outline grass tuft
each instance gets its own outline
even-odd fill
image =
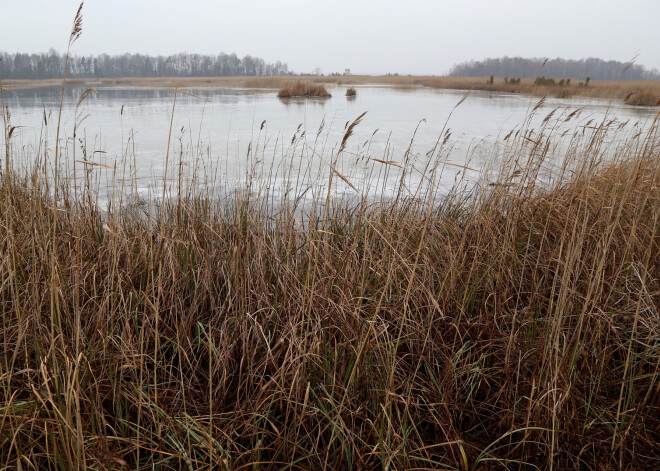
[[[278,93],[278,98],[308,97],[327,98],[331,96],[323,85],[317,84],[307,81],[297,81],[295,82],[288,82],[282,87]]]

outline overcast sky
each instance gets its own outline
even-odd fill
[[[267,0],[86,0],[83,10],[83,34],[73,48],[74,54],[125,53],[170,54],[183,51],[210,54],[223,52],[257,56],[271,62],[282,60],[295,72],[309,72],[318,67],[326,74],[350,68],[355,73],[445,74],[456,62],[503,56],[582,58],[589,57],[627,61],[638,54],[637,64],[660,69],[660,0],[547,0],[543,1],[521,0]],[[44,52],[52,47],[60,51],[65,49],[74,14],[79,4],[78,0],[0,0],[0,49],[9,52]]]

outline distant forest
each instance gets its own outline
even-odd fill
[[[129,53],[120,55],[103,54],[99,55],[73,56],[69,57],[68,76],[72,78],[118,77],[157,77],[244,76],[289,75],[287,64],[278,61],[273,64],[267,63],[262,59],[247,55],[241,59],[234,54],[221,54],[214,56],[183,53],[167,56],[153,56]],[[59,78],[63,76],[65,57],[52,49],[48,53],[32,54],[17,53],[13,54],[0,52],[0,77],[7,79],[40,79]]]
[[[591,58],[576,60],[556,59],[548,60],[547,64],[542,68],[545,59],[539,58],[504,57],[500,58],[490,58],[480,61],[469,61],[455,65],[448,75],[455,76],[483,76],[535,78],[539,76],[562,78],[570,78],[583,80],[589,77],[593,80],[602,80],[609,81],[622,79],[631,80],[655,80],[660,79],[660,74],[656,69],[648,70],[643,66],[634,64],[623,73],[629,63],[614,61],[606,61],[596,58]]]

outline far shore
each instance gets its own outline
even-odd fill
[[[86,87],[113,86],[186,88],[205,87],[232,87],[259,90],[279,90],[287,84],[301,80],[311,81],[315,83],[352,86],[357,85],[386,85],[409,89],[428,87],[442,89],[493,91],[541,96],[552,96],[566,98],[576,96],[625,101],[632,105],[653,106],[660,106],[660,81],[623,80],[619,81],[590,81],[587,85],[583,80],[571,78],[570,84],[562,86],[535,86],[533,79],[521,79],[519,83],[507,83],[504,78],[494,77],[492,85],[486,77],[450,77],[387,75],[376,76],[364,75],[350,75],[348,76],[290,76],[184,77],[68,79],[66,85]],[[59,87],[62,83],[62,79],[47,79],[43,80],[2,80],[2,86],[11,91],[47,87]]]

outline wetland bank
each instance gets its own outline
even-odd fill
[[[641,469],[657,463],[658,316],[660,181],[658,115],[643,116],[642,124],[593,110],[547,109],[552,100],[521,107],[528,119],[507,133],[486,129],[455,143],[448,129],[460,129],[461,107],[502,107],[504,117],[518,106],[498,97],[475,96],[448,95],[454,106],[440,113],[448,124],[432,139],[423,129],[390,131],[388,141],[363,145],[366,118],[380,114],[376,105],[357,124],[353,107],[335,120],[341,124],[319,134],[302,126],[270,141],[258,132],[225,147],[225,166],[214,166],[199,135],[199,121],[189,117],[205,108],[201,128],[244,99],[233,91],[192,91],[176,104],[191,128],[172,132],[167,181],[156,169],[165,144],[172,92],[117,91],[101,90],[87,104],[87,132],[77,131],[74,159],[72,118],[64,121],[58,174],[54,173],[52,130],[41,127],[35,143],[29,130],[8,134],[0,191],[3,344],[3,456],[38,467],[79,463],[94,469],[208,467],[230,469],[252,466],[312,468],[441,467],[477,469],[485,464],[598,468],[603,464],[635,463]],[[283,104],[273,95],[257,106],[287,114],[324,115],[328,103]],[[406,92],[365,88],[354,103],[334,93],[346,108],[370,104],[369,99],[416,100]],[[111,112],[124,126],[114,130],[101,123],[105,138],[93,140],[94,114]],[[12,125],[30,121],[30,111],[13,104]],[[94,154],[99,142],[107,149],[124,139],[116,154]],[[165,142],[149,150],[151,125]],[[235,130],[251,120],[236,111],[232,121]],[[244,159],[227,179],[230,155]],[[337,194],[357,194],[359,203],[344,204]],[[103,181],[112,194],[101,211]],[[136,192],[144,203],[137,209],[131,202]],[[207,93],[222,106],[196,98]],[[478,142],[479,154],[469,154],[470,142]]]
[[[570,100],[486,91],[465,92],[356,83],[327,84],[330,99],[279,99],[275,88],[197,86],[188,88],[107,86],[11,90],[3,81],[3,150],[0,160],[0,454],[5,469],[56,469],[653,469],[660,465],[660,115],[655,107],[632,107],[620,101],[577,97]],[[348,87],[356,88],[357,97],[345,97]]]

